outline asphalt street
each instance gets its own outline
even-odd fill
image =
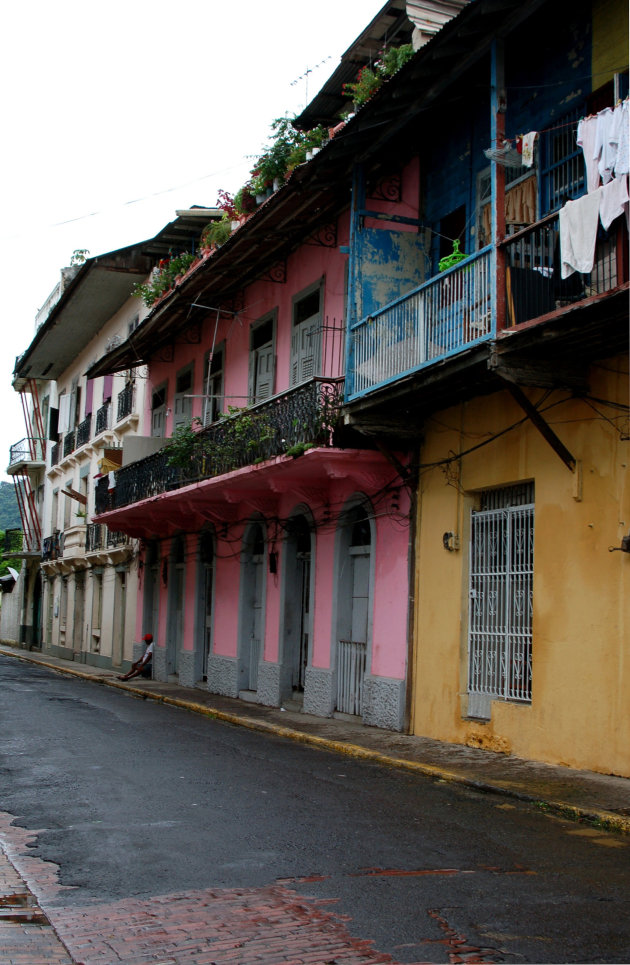
[[[630,839],[572,823],[514,802],[445,784],[261,734],[0,657],[0,809],[7,816],[4,825],[29,832],[28,857],[49,863],[63,889],[47,896],[48,917],[68,922],[76,913],[115,906],[119,914],[186,892],[191,902],[210,889],[219,898],[253,889],[262,894],[307,900],[343,920],[348,934],[400,963],[452,961],[458,935],[480,962],[630,962]]]

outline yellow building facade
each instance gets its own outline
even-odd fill
[[[507,392],[478,397],[428,418],[421,452],[415,543],[415,620],[412,657],[410,730],[415,734],[599,772],[630,776],[630,554],[619,550],[630,529],[630,428],[628,424],[628,355],[622,355],[591,365],[587,396],[580,398],[559,390],[527,389],[526,393],[577,463],[572,472]],[[472,525],[486,493],[506,500],[525,485],[534,505],[530,512],[532,568],[529,590],[529,692],[508,686],[501,696],[487,696],[481,713],[473,689],[475,607],[484,594],[473,578]],[[494,683],[500,691],[510,673],[510,617],[499,609],[483,619],[482,659],[493,664]],[[510,606],[524,603],[517,576]],[[498,586],[493,576],[486,585],[486,605]],[[491,562],[496,542],[492,536],[485,550]],[[516,673],[522,683],[527,673],[522,664]],[[517,618],[517,638],[524,620]]]

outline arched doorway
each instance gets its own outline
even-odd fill
[[[302,699],[304,689],[306,669],[310,655],[310,645],[312,629],[311,594],[312,550],[312,528],[304,513],[292,517],[288,522],[284,564],[283,661],[283,699]]]
[[[263,654],[264,636],[265,553],[265,538],[262,523],[256,522],[249,526],[244,538],[241,568],[240,623],[239,672],[239,691],[256,691],[258,686],[258,667]]]
[[[337,566],[338,576],[336,672],[337,676],[336,710],[353,715],[363,715],[363,685],[367,667],[371,619],[372,579],[372,525],[366,509],[363,505],[356,505],[341,518],[338,539]]]

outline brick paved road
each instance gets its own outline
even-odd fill
[[[396,964],[396,960],[353,934],[353,921],[335,911],[336,902],[305,896],[280,883],[262,888],[204,889],[162,895],[146,900],[129,899],[76,906],[53,904],[66,890],[58,884],[56,866],[27,853],[36,835],[14,825],[9,814],[0,813],[0,840],[9,858],[0,851],[0,960],[3,965],[373,965]],[[476,948],[451,926],[439,910],[430,911],[425,925],[427,958],[413,965],[442,962],[490,965],[504,959],[497,950]]]

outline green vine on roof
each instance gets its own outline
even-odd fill
[[[163,295],[174,286],[177,278],[185,274],[197,257],[189,252],[183,252],[175,256],[172,255],[165,259],[161,259],[152,274],[148,282],[135,285],[131,294],[141,298],[149,308]]]
[[[343,85],[343,93],[352,99],[356,106],[359,107],[366,103],[380,87],[385,80],[394,74],[413,56],[414,52],[412,44],[406,44],[398,47],[389,47],[381,51],[380,58],[373,66],[366,65],[360,69],[354,82],[348,82]]]

